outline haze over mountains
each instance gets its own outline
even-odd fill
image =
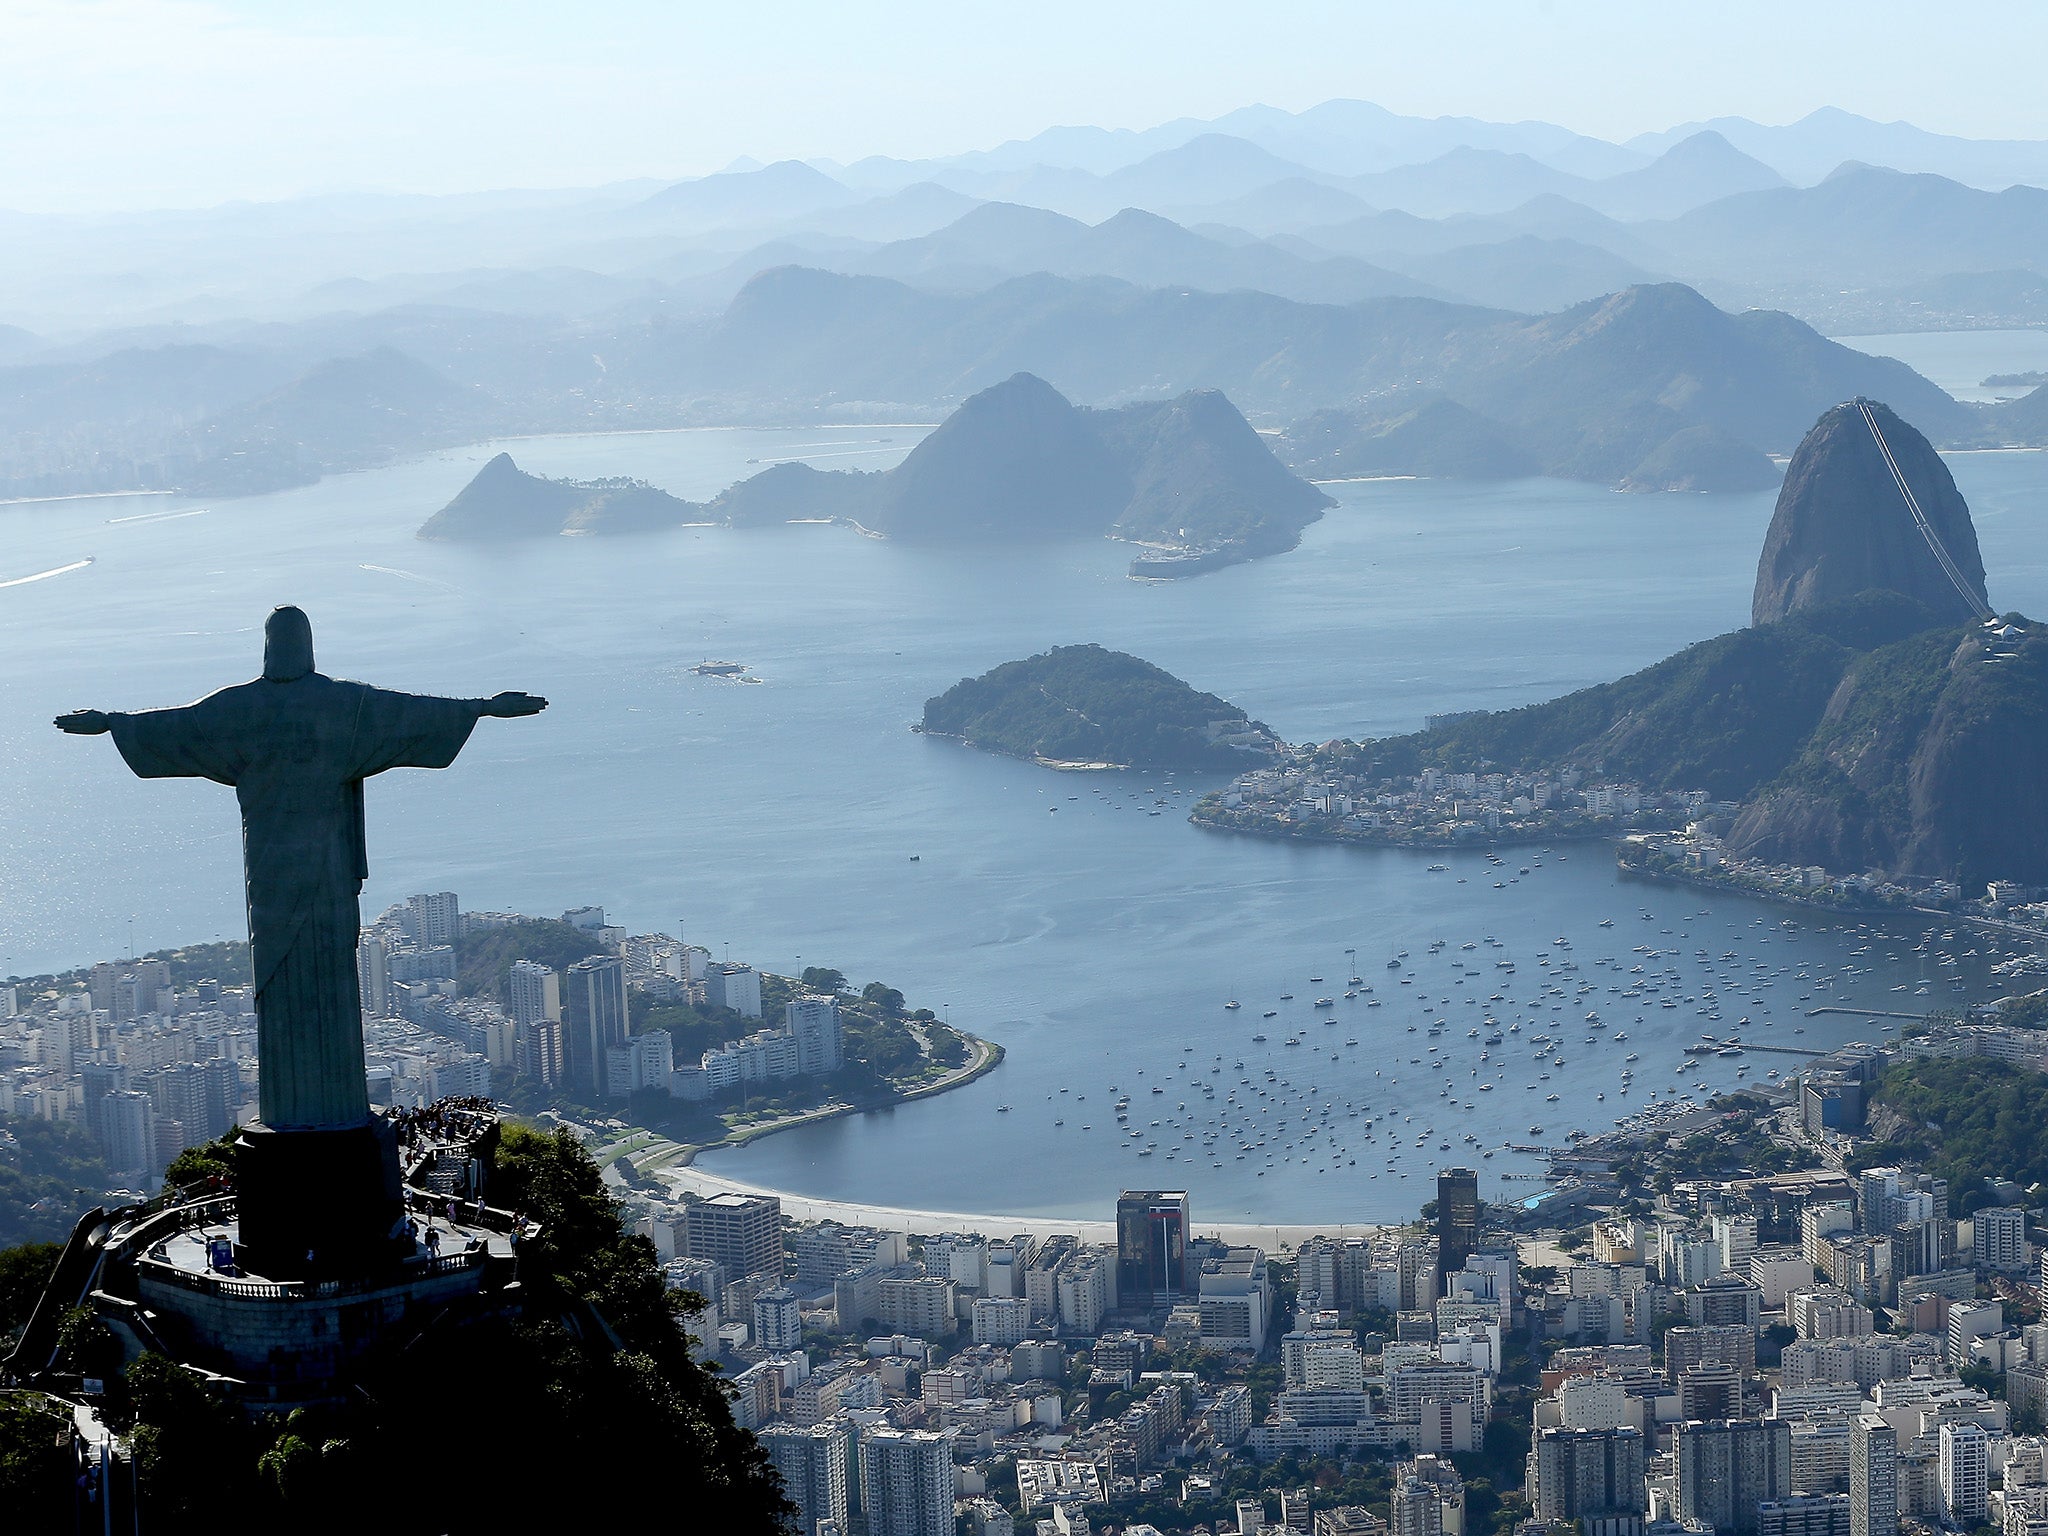
[[[1307,472],[1558,473],[1640,488],[1754,486],[1821,408],[1859,392],[1892,399],[1940,445],[2048,441],[2048,404],[1965,410],[1921,382],[1823,343],[1819,331],[2048,323],[2048,143],[1976,143],[1827,111],[1779,128],[1727,118],[1613,145],[1546,124],[1402,117],[1361,102],[1333,102],[1296,114],[1261,107],[1134,132],[1077,127],[943,159],[748,163],[685,183],[433,198],[342,196],[178,213],[50,219],[0,215],[0,495],[152,488],[254,490],[504,431],[943,415],[976,391],[1025,370],[1092,407],[1218,388],[1261,425],[1288,428],[1289,453]]]

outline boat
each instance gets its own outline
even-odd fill
[[[1234,999],[1228,1001],[1223,1005],[1226,1010],[1236,1010],[1241,1007],[1241,1003]]]
[[[1006,1104],[998,1105],[998,1113],[1004,1113],[1011,1112],[1012,1106]]]
[[[1265,1043],[1267,1039],[1266,1035],[1262,1034],[1256,1034],[1252,1037],[1253,1043]]]
[[[1334,1007],[1335,998],[1326,996],[1315,999],[1312,1006],[1317,1009],[1329,1008]]]
[[[704,660],[689,669],[698,676],[735,677],[745,673],[748,669],[747,664],[729,660]]]
[[[1262,1017],[1270,1019],[1271,1018],[1277,1017],[1277,1010],[1268,1010],[1263,1013]]]

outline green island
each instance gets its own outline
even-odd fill
[[[1268,728],[1218,696],[1202,692],[1147,661],[1093,644],[1061,646],[1032,657],[1003,664],[978,677],[965,679],[926,703],[920,729],[929,735],[955,738],[977,748],[1056,766],[1234,771],[1265,759],[1280,746]]]

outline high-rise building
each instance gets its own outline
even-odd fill
[[[1527,1458],[1527,1481],[1530,1510],[1537,1519],[1573,1521],[1623,1514],[1640,1514],[1647,1509],[1646,1467],[1643,1435],[1634,1428],[1579,1430],[1557,1428],[1540,1430]]]
[[[508,1013],[515,1023],[530,1026],[546,1019],[559,1021],[562,1017],[561,978],[550,966],[521,958],[513,963],[508,974]]]
[[[1898,1442],[1896,1429],[1878,1414],[1868,1413],[1859,1416],[1851,1426],[1849,1491],[1851,1536],[1897,1536],[1899,1511],[1898,1488]]]
[[[714,1261],[733,1279],[764,1273],[780,1279],[783,1267],[780,1202],[776,1197],[725,1192],[688,1205],[686,1213],[686,1240],[689,1257]]]
[[[381,1020],[391,1015],[389,952],[384,940],[366,934],[358,940],[357,967],[360,1004],[365,1017]]]
[[[1680,1520],[1700,1520],[1713,1526],[1718,1536],[1756,1536],[1760,1503],[1784,1499],[1790,1492],[1790,1425],[1788,1420],[1728,1420],[1681,1423],[1675,1430],[1677,1507]]]
[[[232,1128],[239,1095],[238,1076],[234,1062],[216,1059],[205,1062],[175,1062],[146,1075],[140,1082],[141,1089],[149,1093],[158,1121],[175,1120],[184,1127],[185,1138],[181,1145],[194,1145],[220,1137]]]
[[[105,1101],[111,1094],[124,1090],[129,1086],[127,1068],[120,1063],[89,1061],[78,1066],[77,1073],[82,1091],[82,1113],[87,1130],[101,1145],[103,1151],[108,1150],[108,1133],[105,1120]]]
[[[747,1017],[758,1018],[762,1016],[760,977],[753,967],[740,963],[719,963],[706,966],[704,981],[706,1000],[709,1006],[728,1008]]]
[[[1443,1278],[1463,1267],[1467,1257],[1478,1246],[1480,1231],[1480,1211],[1477,1173],[1474,1169],[1460,1167],[1440,1171],[1438,1179],[1436,1220],[1438,1241],[1437,1270],[1440,1294],[1444,1291]]]
[[[454,892],[429,893],[409,896],[401,923],[412,942],[420,946],[451,944],[460,936],[460,910],[458,898]]]
[[[1120,1195],[1117,1208],[1117,1302],[1123,1306],[1159,1306],[1196,1288],[1188,1271],[1189,1199],[1186,1191],[1125,1191]]]
[[[123,1173],[152,1173],[158,1168],[154,1109],[148,1094],[137,1090],[126,1089],[105,1095],[101,1108],[106,1162],[111,1169]]]
[[[1948,1525],[1967,1528],[1984,1523],[1988,1512],[1989,1438],[1984,1428],[1974,1421],[1942,1423],[1939,1438],[1939,1482],[1944,1520]]]
[[[778,1286],[755,1295],[753,1306],[754,1343],[762,1349],[776,1353],[802,1348],[802,1316],[798,1293],[789,1286]]]
[[[843,1533],[848,1517],[847,1433],[837,1424],[821,1423],[805,1427],[787,1424],[771,1425],[759,1431],[759,1439],[781,1477],[786,1494],[797,1507],[797,1536],[822,1536],[821,1527],[830,1521]]]
[[[1461,1482],[1447,1463],[1442,1464],[1445,1471],[1451,1473],[1448,1485],[1439,1482],[1433,1474],[1439,1464],[1436,1456],[1426,1456],[1402,1468],[1389,1495],[1391,1536],[1446,1536],[1453,1526],[1445,1517],[1453,1511],[1462,1516],[1464,1490]]]
[[[1749,1277],[1751,1261],[1757,1247],[1757,1223],[1755,1217],[1744,1215],[1717,1215],[1712,1218],[1712,1232],[1720,1249],[1722,1273],[1745,1277]]]
[[[786,1028],[797,1039],[799,1050],[799,1071],[805,1075],[837,1072],[843,1064],[842,1027],[836,1000],[826,996],[809,995],[794,999],[786,1005]]]
[[[1850,1513],[1847,1495],[1825,1494],[1812,1496],[1797,1496],[1777,1501],[1765,1501],[1759,1507],[1759,1536],[1849,1536]]]
[[[610,1048],[625,1044],[629,1036],[629,1013],[623,961],[612,955],[592,955],[571,966],[566,974],[563,1003],[566,1075],[571,1086],[594,1095],[605,1092]]]
[[[613,1098],[625,1097],[638,1090],[649,1088],[667,1089],[673,1068],[672,1038],[666,1030],[651,1028],[624,1044],[611,1047],[607,1054],[606,1073],[606,1093]]]
[[[1978,1267],[2015,1273],[2026,1268],[2028,1247],[2025,1235],[2025,1212],[2019,1206],[1982,1207],[1973,1216],[1973,1258]]]
[[[554,1088],[562,1086],[566,1079],[564,1027],[558,1020],[544,1019],[523,1030],[521,1037],[521,1071],[545,1087]]]
[[[951,1433],[874,1428],[863,1432],[860,1443],[860,1488],[868,1531],[892,1536],[954,1536],[953,1495],[955,1484]]]

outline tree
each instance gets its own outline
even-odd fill
[[[24,1531],[58,1531],[72,1529],[72,1458],[67,1442],[70,1416],[46,1399],[30,1393],[0,1394],[0,1510],[6,1511],[9,1528]]]
[[[862,991],[863,1000],[878,1007],[885,1013],[893,1017],[902,1015],[906,1000],[901,992],[879,981],[868,983]]]
[[[235,1132],[231,1131],[208,1143],[183,1149],[172,1160],[166,1170],[164,1183],[166,1190],[184,1188],[214,1180],[232,1180],[239,1155]]]
[[[56,1266],[62,1251],[61,1245],[54,1243],[28,1243],[0,1251],[0,1341],[10,1340],[25,1328]]]
[[[847,982],[844,973],[836,969],[817,967],[805,967],[800,978],[806,988],[812,991],[836,996],[846,990]]]

